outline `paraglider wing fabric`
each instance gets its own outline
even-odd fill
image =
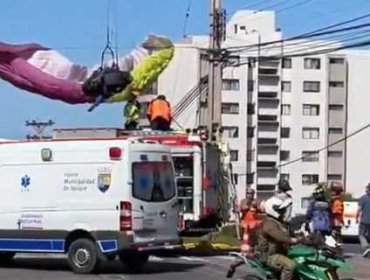
[[[174,47],[170,48],[164,49],[157,51],[151,55],[146,58],[134,68],[131,74],[133,78],[133,81],[126,89],[110,98],[107,102],[121,102],[127,100],[130,96],[131,93],[137,96],[148,86],[153,83],[164,70],[168,65],[172,59],[174,54]]]
[[[34,66],[28,61],[39,50],[45,51],[48,49],[38,44],[12,45],[0,43],[0,78],[9,82],[18,88],[42,95],[43,96],[51,99],[60,100],[70,104],[74,104],[90,102],[92,101],[83,93],[81,84],[75,81],[71,81],[55,77]]]
[[[94,103],[94,98],[88,96],[83,89],[83,83],[89,78],[93,71],[99,68],[100,64],[90,69],[84,66],[73,63],[57,51],[38,44],[23,44],[13,45],[0,42],[0,79],[5,80],[19,88],[54,100],[59,100],[71,104]],[[132,93],[137,96],[146,88],[156,80],[172,59],[174,51],[174,45],[166,38],[152,35],[140,46],[134,49],[127,55],[118,58],[118,65],[121,71],[130,72],[133,80],[126,88],[106,101],[108,103],[126,101]],[[149,51],[151,45],[158,48],[151,55]],[[104,66],[111,66],[112,60],[104,63]]]

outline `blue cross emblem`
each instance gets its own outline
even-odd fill
[[[25,188],[27,188],[29,186],[31,182],[29,181],[31,180],[29,176],[28,175],[24,175],[26,176],[22,177],[21,181],[21,185]]]

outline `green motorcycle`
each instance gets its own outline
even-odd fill
[[[340,280],[336,270],[348,270],[349,266],[345,261],[343,257],[339,256],[334,250],[329,247],[325,246],[319,249],[320,248],[302,245],[299,245],[290,247],[288,254],[289,257],[296,262],[295,280]],[[272,271],[258,260],[257,258],[252,258],[236,252],[230,254],[241,260],[237,266],[240,264],[245,264],[254,271],[237,280],[279,280],[279,274]],[[235,268],[228,271],[227,278],[231,278],[235,271]]]

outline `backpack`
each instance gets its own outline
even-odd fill
[[[312,224],[314,232],[315,231],[329,231],[330,229],[330,216],[329,203],[325,201],[315,201],[312,206],[313,208]]]

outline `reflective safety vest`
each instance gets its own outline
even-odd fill
[[[138,121],[140,116],[140,108],[136,104],[128,103],[127,104],[125,107],[124,114],[125,119],[126,117],[127,122]]]
[[[147,115],[149,119],[149,121],[152,121],[157,118],[160,117],[170,122],[172,119],[171,108],[169,102],[165,100],[156,99],[149,103],[147,110]]]

